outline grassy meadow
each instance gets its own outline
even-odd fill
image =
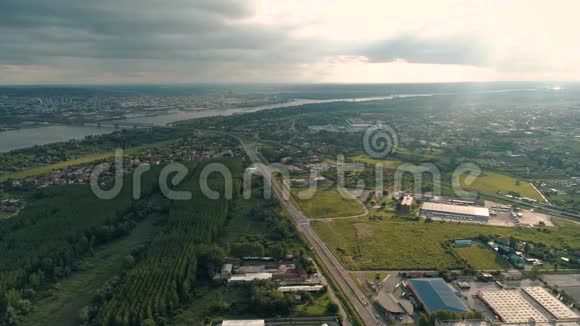
[[[323,186],[318,188],[314,196],[309,199],[300,199],[299,193],[308,189],[292,189],[291,191],[292,195],[298,204],[309,217],[314,219],[319,218],[342,217],[364,214],[365,212],[360,203],[355,198],[344,198],[339,192],[336,186]]]
[[[327,245],[342,261],[348,268],[354,270],[377,269],[431,269],[441,267],[460,267],[456,259],[445,251],[441,243],[451,240],[475,238],[481,234],[507,236],[513,236],[519,239],[543,243],[548,246],[561,248],[567,245],[573,248],[580,248],[580,225],[566,220],[554,219],[556,226],[552,228],[532,229],[525,229],[462,223],[436,222],[427,223],[422,220],[417,221],[391,217],[387,217],[383,220],[355,219],[347,219],[328,221],[316,221],[311,224],[321,236]]]
[[[509,268],[509,264],[499,255],[490,248],[477,244],[475,244],[469,247],[465,247],[455,248],[456,253],[467,261],[474,269],[479,270],[501,270]]]
[[[375,159],[368,156],[363,155],[359,155],[352,158],[353,163],[354,162],[363,163],[371,165],[376,165],[378,164],[384,168],[394,170],[398,168],[403,162],[396,160],[389,160]]]
[[[465,189],[473,190],[485,193],[492,193],[503,192],[501,193],[518,192],[523,197],[527,197],[538,200],[540,202],[544,202],[544,200],[540,193],[538,193],[531,184],[527,181],[506,175],[493,172],[484,172],[481,176],[476,179],[471,185],[463,185]]]

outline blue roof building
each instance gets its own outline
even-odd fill
[[[473,241],[471,240],[455,240],[454,242],[455,246],[462,247],[468,247],[472,245],[473,243]]]
[[[410,287],[418,301],[421,303],[425,311],[430,315],[433,313],[440,311],[448,311],[458,313],[467,313],[471,311],[463,299],[458,296],[450,285],[448,285],[442,278],[436,278],[434,279],[413,279],[409,280]]]

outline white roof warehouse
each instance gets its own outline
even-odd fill
[[[489,219],[489,209],[483,207],[467,206],[454,205],[438,203],[427,202],[422,205],[420,214],[424,217],[446,218],[451,219],[487,222]]]

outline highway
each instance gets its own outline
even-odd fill
[[[364,294],[355,282],[350,276],[348,272],[324,243],[310,225],[310,221],[296,205],[291,198],[286,200],[284,194],[284,190],[279,182],[270,179],[270,173],[264,162],[259,156],[255,149],[239,140],[245,152],[252,162],[256,163],[258,170],[264,177],[266,182],[270,182],[274,194],[292,217],[299,232],[301,232],[326,268],[334,281],[340,288],[359,315],[365,325],[378,325],[383,323],[376,316],[371,303],[368,302]]]

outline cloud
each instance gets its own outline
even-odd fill
[[[393,38],[375,43],[361,50],[361,54],[365,56],[372,62],[388,62],[403,61],[411,63],[432,64],[466,65],[475,66],[487,66],[490,61],[490,49],[488,45],[477,36],[469,35],[459,35],[428,37],[423,37],[411,34],[404,34]]]
[[[52,66],[58,69],[81,70],[86,71],[88,80],[97,74],[106,73],[123,76],[163,74],[170,77],[183,72],[183,78],[190,78],[194,75],[208,76],[210,80],[229,79],[239,76],[242,72],[255,74],[272,65],[283,67],[302,64],[316,57],[317,48],[289,38],[289,26],[265,26],[249,20],[254,13],[250,2],[230,0],[180,0],[172,1],[150,0],[104,0],[83,2],[60,0],[2,0],[0,4],[0,65]]]
[[[552,74],[553,78],[570,75],[562,72],[580,72],[580,67],[576,59],[580,53],[580,46],[574,14],[580,9],[578,0],[556,0],[552,3],[532,4],[523,0],[506,1],[462,2],[459,6],[456,0],[442,0],[436,4],[418,0],[403,2],[392,0],[302,0],[286,1],[264,0],[114,0],[83,1],[61,0],[0,0],[0,83],[23,82],[162,82],[181,81],[298,82],[325,81],[348,82],[350,73],[360,82],[367,76],[377,82],[381,77],[375,73],[382,66],[390,80],[405,80],[421,71],[430,76],[444,70],[461,78],[472,73],[495,79],[495,74],[525,79],[527,73]],[[337,80],[328,80],[329,76],[339,76]],[[407,63],[388,66],[384,63]],[[366,74],[355,73],[353,67]]]
[[[28,59],[36,57],[57,56],[111,58],[166,58],[181,57],[188,54],[194,57],[199,55],[199,51],[210,49],[226,50],[254,49],[273,41],[279,36],[276,30],[260,30],[255,26],[237,25],[235,21],[250,15],[250,8],[237,1],[221,0],[172,1],[140,0],[117,1],[107,0],[81,2],[58,0],[5,0],[0,3],[1,59],[23,56]]]

